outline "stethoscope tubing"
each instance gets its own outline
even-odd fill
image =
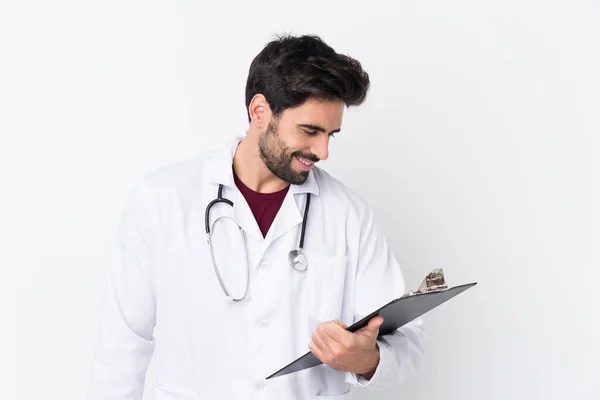
[[[246,290],[244,296],[240,298],[234,298],[230,296],[227,290],[216,265],[211,239],[210,216],[210,211],[213,206],[219,203],[225,203],[232,207],[234,205],[233,201],[222,197],[223,185],[219,183],[217,198],[211,201],[207,206],[205,212],[205,229],[207,237],[207,241],[215,274],[223,291],[228,298],[235,302],[242,301],[247,297],[248,285],[249,264],[247,246],[242,228],[238,225],[245,249],[247,269],[246,274]],[[310,193],[307,193],[306,201],[301,230],[299,246],[297,250],[291,250],[289,255],[291,267],[298,271],[305,271],[308,265],[306,257],[303,253],[303,249],[305,236],[307,219],[310,205]],[[293,254],[302,256],[301,268],[297,267],[295,262],[291,260]],[[225,218],[230,219],[237,224],[233,218],[223,216],[218,218],[214,222],[221,218]]]

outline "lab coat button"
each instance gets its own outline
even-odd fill
[[[262,321],[261,321],[259,325],[260,325],[261,328],[265,329],[269,326],[269,322],[265,320],[264,320]]]
[[[263,262],[261,265],[262,268],[264,269],[268,269],[270,266],[270,264],[266,262]]]
[[[257,381],[254,386],[254,387],[256,390],[260,390],[264,389],[265,385],[263,382],[259,381]]]

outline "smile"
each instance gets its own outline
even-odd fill
[[[304,165],[308,167],[312,166],[313,162],[303,158],[296,156],[296,159],[302,163]]]

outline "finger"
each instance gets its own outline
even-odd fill
[[[312,334],[311,338],[314,345],[316,345],[316,347],[322,350],[324,350],[327,346],[320,334],[316,331],[315,330]]]
[[[384,320],[384,319],[381,315],[377,315],[369,321],[368,326],[370,326],[372,325],[374,329],[379,329],[379,327],[383,324]]]
[[[333,325],[332,321],[324,323],[318,325],[316,330],[312,333],[312,340],[309,347],[315,356],[325,364],[332,366],[333,361],[338,354],[343,350],[342,346],[325,333],[329,325]]]
[[[350,347],[354,339],[353,333],[348,331],[339,324],[333,321],[322,325],[319,333],[321,337],[327,346],[335,350],[339,350],[339,347]]]
[[[383,323],[383,317],[379,315],[369,320],[368,325],[360,329],[357,333],[360,333],[366,335],[370,337],[377,337],[379,333],[380,328]]]
[[[318,348],[325,357],[329,355],[337,352],[340,348],[340,344],[329,335],[327,334],[327,330],[330,329],[329,325],[333,325],[331,321],[328,322],[320,323],[316,328],[312,335],[313,342]]]
[[[325,358],[323,352],[319,347],[314,341],[311,341],[309,344],[309,349],[321,362],[325,363]]]
[[[331,321],[331,322],[340,326],[344,329],[347,329],[347,325],[342,322],[343,321],[338,320],[335,320]]]

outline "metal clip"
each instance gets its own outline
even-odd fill
[[[410,291],[408,295],[411,295],[444,291],[448,289],[448,287],[445,280],[444,273],[442,268],[437,268],[427,275],[419,287],[419,289],[415,291]]]

